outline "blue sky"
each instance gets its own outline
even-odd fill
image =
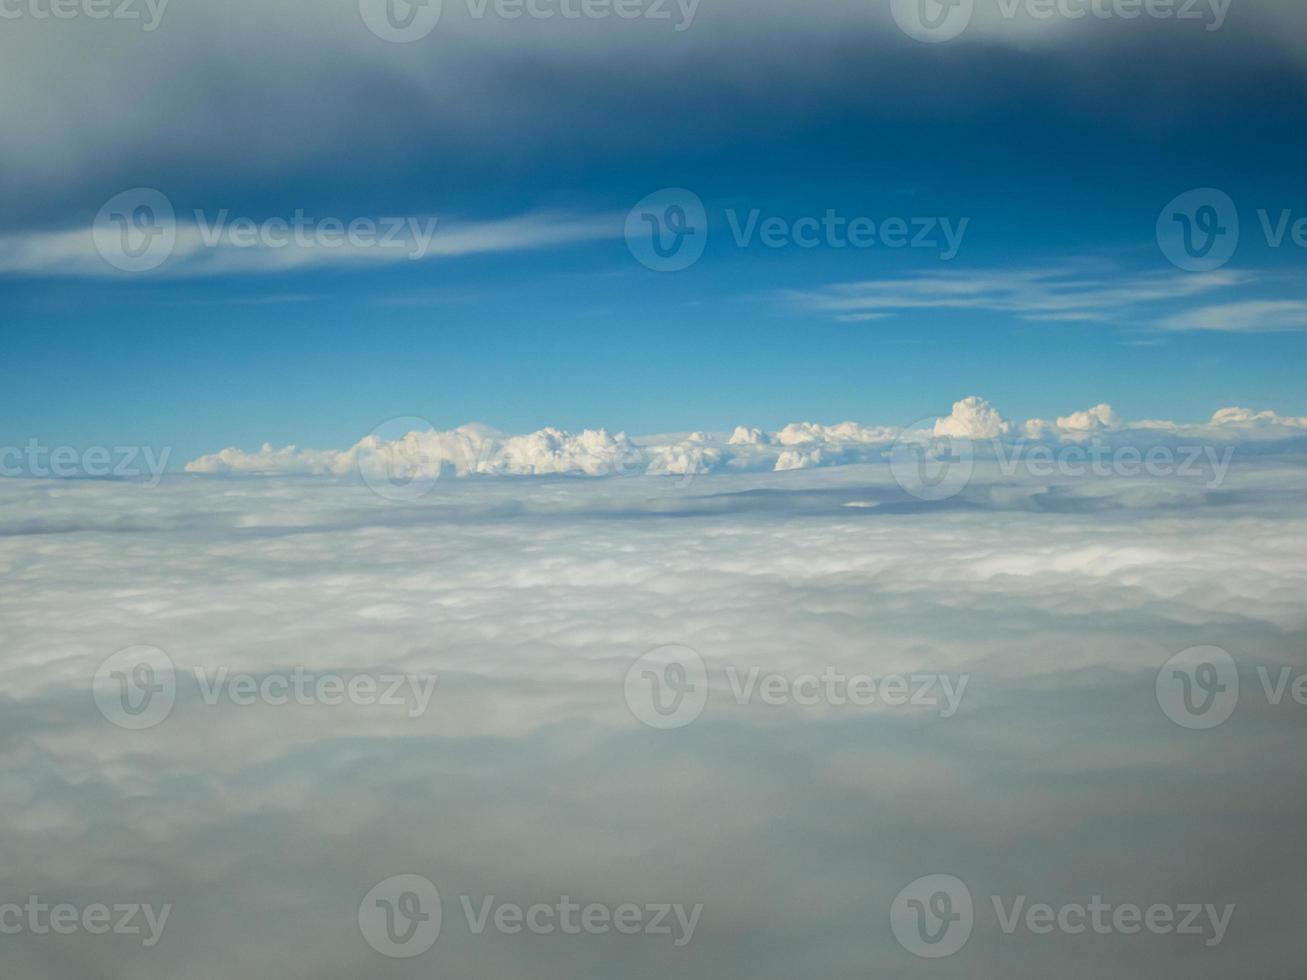
[[[1302,181],[1304,62],[1286,27],[1299,12],[1274,2],[1236,6],[1218,32],[1175,21],[1055,24],[1046,38],[987,22],[948,44],[923,44],[898,31],[885,3],[745,7],[705,1],[693,26],[680,33],[651,24],[498,22],[447,15],[426,41],[391,45],[370,36],[350,4],[296,5],[295,33],[272,29],[257,7],[237,2],[225,15],[171,7],[153,34],[115,23],[18,23],[0,45],[39,77],[13,109],[21,123],[0,139],[0,301],[9,367],[0,421],[4,443],[167,444],[183,459],[231,445],[345,446],[392,416],[423,416],[442,429],[475,419],[515,433],[550,425],[656,433],[809,420],[906,424],[978,393],[1013,417],[1052,416],[1108,401],[1124,416],[1202,419],[1228,404],[1307,415],[1301,370],[1307,348],[1303,247],[1267,247],[1257,211],[1307,218],[1307,188]],[[157,188],[183,216],[359,218],[439,216],[437,232],[513,218],[532,226],[577,221],[599,229],[560,244],[531,239],[418,261],[311,263],[290,271],[260,252],[242,267],[176,265],[135,274],[44,248],[65,232],[85,237],[105,201],[133,187]],[[755,209],[761,218],[966,218],[965,237],[950,261],[930,249],[738,246],[730,226]],[[659,274],[637,263],[622,236],[622,218],[645,195],[669,186],[692,190],[708,211],[704,257],[685,271]],[[1179,193],[1210,186],[1228,195],[1241,219],[1239,250],[1207,281],[1170,263],[1156,242],[1157,217]],[[62,95],[82,81],[107,120],[76,119]],[[53,61],[72,66],[62,86],[39,82]],[[216,50],[204,40],[221,17],[233,42]],[[1075,299],[1047,314],[1047,283]],[[945,287],[962,289],[968,303],[939,305]],[[95,75],[78,57],[100,51]]]

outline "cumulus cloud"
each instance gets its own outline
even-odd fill
[[[190,461],[185,468],[190,473],[349,475],[357,472],[381,476],[395,472],[432,476],[544,475],[619,476],[640,474],[684,476],[717,472],[783,471],[883,461],[897,441],[920,441],[929,435],[974,441],[979,452],[1021,439],[1072,444],[1097,441],[1145,447],[1181,437],[1218,443],[1274,443],[1302,436],[1307,420],[1236,408],[1220,409],[1208,423],[1185,424],[1163,420],[1123,421],[1107,403],[1052,420],[1034,419],[1014,424],[982,397],[971,396],[955,402],[950,413],[921,429],[847,422],[831,425],[809,422],[792,423],[771,434],[755,427],[737,426],[730,435],[699,432],[673,439],[635,438],[601,429],[570,433],[553,427],[522,435],[508,435],[483,425],[468,425],[449,431],[418,430],[389,439],[371,434],[345,450],[322,450],[264,445],[254,452],[232,447]]]
[[[934,435],[975,439],[993,439],[1007,434],[1011,428],[1011,424],[1002,418],[996,409],[983,399],[976,396],[972,396],[955,403],[949,417],[938,420],[934,427]]]

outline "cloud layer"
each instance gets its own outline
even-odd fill
[[[951,415],[913,427],[865,426],[850,421],[836,425],[793,423],[774,433],[739,425],[729,436],[698,432],[672,439],[637,439],[599,429],[574,434],[551,427],[527,435],[507,435],[485,426],[470,425],[447,431],[417,428],[384,436],[373,434],[344,450],[318,450],[264,445],[254,452],[232,447],[188,462],[185,468],[190,473],[349,475],[426,477],[483,475],[684,476],[717,472],[780,471],[883,461],[896,444],[922,442],[938,436],[972,441],[977,455],[1001,454],[1002,447],[1033,441],[1055,445],[1097,443],[1146,449],[1186,440],[1216,446],[1259,446],[1262,453],[1279,445],[1291,452],[1307,434],[1307,419],[1237,408],[1219,409],[1207,423],[1186,424],[1165,420],[1125,421],[1105,403],[1052,420],[1034,419],[1018,424],[1006,419],[984,399],[973,395],[954,404]]]
[[[973,938],[948,964],[971,976],[1047,978],[1072,959],[1093,976],[1292,977],[1300,962],[1298,899],[1307,855],[1300,770],[1304,709],[1259,698],[1256,666],[1306,671],[1303,468],[1288,461],[1236,465],[1219,493],[1167,479],[1011,479],[988,467],[957,499],[931,505],[901,491],[883,464],[768,474],[719,473],[696,480],[443,481],[422,501],[399,505],[343,480],[172,478],[153,490],[117,482],[0,481],[0,689],[0,896],[174,904],[162,941],[150,950],[128,936],[6,935],[6,968],[34,980],[100,975],[173,980],[268,975],[304,980],[473,975],[568,980],[620,976],[773,980],[938,975],[894,941],[887,911],[896,892],[921,874],[948,872],[966,881],[979,899]],[[506,901],[680,902],[705,906],[693,943],[681,950],[657,936],[474,935],[461,919],[458,896]],[[274,673],[301,666],[313,671],[434,673],[440,681],[426,714],[358,706],[205,704],[192,670]],[[1216,948],[1183,936],[1002,933],[987,895],[1047,902],[1234,903],[1229,933]],[[953,672],[971,677],[960,710],[950,718],[911,707],[734,703],[727,668],[779,674]],[[1168,721],[1153,695],[1158,669],[1176,652],[1199,643],[1230,649],[1243,671],[1244,701],[1223,728],[1193,733]],[[623,677],[640,654],[667,643],[690,644],[708,663],[712,694],[699,721],[674,732],[644,727],[623,702]],[[96,712],[90,679],[111,652],[144,643],[166,650],[183,676],[173,713],[155,729],[124,732]],[[431,951],[413,960],[383,960],[359,934],[357,905],[377,882],[400,873],[430,877],[445,897],[445,928]],[[1263,425],[1254,413],[1230,412],[1219,425]],[[734,445],[757,445],[763,435],[744,429]]]

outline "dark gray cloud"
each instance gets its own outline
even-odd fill
[[[451,179],[467,192],[503,176],[521,177],[521,152],[530,147],[534,170],[574,164],[584,152],[629,161],[668,149],[670,121],[680,153],[697,146],[726,150],[740,140],[835,116],[853,131],[881,121],[974,121],[1016,106],[1109,128],[1206,123],[1230,118],[1256,96],[1260,113],[1285,119],[1302,87],[1304,13],[1292,0],[1235,3],[1219,32],[1176,20],[1039,20],[1004,17],[999,0],[979,0],[971,31],[948,46],[923,45],[898,31],[885,0],[836,0],[814,4],[702,0],[687,31],[661,21],[472,18],[467,4],[448,0],[436,31],[417,44],[388,44],[371,35],[351,0],[267,4],[244,0],[217,5],[172,0],[151,32],[134,20],[0,20],[0,61],[10,82],[0,90],[0,191],[5,229],[60,227],[86,217],[109,195],[128,186],[162,186],[185,197],[247,204],[294,183],[298,196],[313,197],[345,176],[360,195],[381,203],[399,182],[409,200],[425,172],[428,200],[451,203]],[[536,191],[558,193],[567,183],[544,181]]]

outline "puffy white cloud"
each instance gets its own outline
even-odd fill
[[[1275,429],[1298,429],[1307,428],[1307,417],[1283,417],[1272,411],[1255,412],[1249,409],[1236,407],[1229,407],[1216,411],[1211,420],[1212,427],[1229,427]]]
[[[1074,413],[1068,416],[1057,418],[1057,426],[1064,430],[1087,432],[1097,431],[1114,428],[1119,424],[1119,420],[1111,406],[1106,404],[1100,404],[1087,410]]]
[[[1007,435],[1011,430],[1011,425],[983,398],[972,396],[955,403],[950,416],[938,420],[934,427],[934,435],[970,439],[992,439]]]
[[[729,439],[729,445],[756,445],[765,444],[770,441],[770,437],[760,429],[746,426],[737,426]]]
[[[1099,404],[1089,409],[1058,418],[1053,422],[1041,419],[1032,419],[1024,423],[1022,430],[1027,438],[1041,440],[1082,441],[1120,428],[1122,423],[1112,407],[1106,404]]]
[[[348,475],[360,472],[371,476],[399,470],[412,476],[572,475],[593,477],[647,475],[685,476],[721,472],[783,471],[883,461],[896,440],[922,440],[923,431],[846,422],[832,425],[800,421],[771,433],[740,425],[728,436],[699,431],[680,437],[641,439],[600,429],[573,434],[553,427],[522,435],[509,435],[475,423],[446,431],[418,430],[390,440],[371,435],[345,450],[318,450],[264,445],[256,452],[227,448],[185,464],[190,473]],[[971,396],[955,403],[949,416],[938,418],[928,431],[935,436],[970,440],[981,455],[1022,440],[1075,444],[1090,442],[1146,447],[1183,438],[1221,443],[1274,443],[1302,436],[1307,420],[1236,408],[1218,410],[1209,423],[1185,424],[1163,420],[1125,421],[1106,403],[1051,420],[1035,419],[1014,425],[983,397]]]

